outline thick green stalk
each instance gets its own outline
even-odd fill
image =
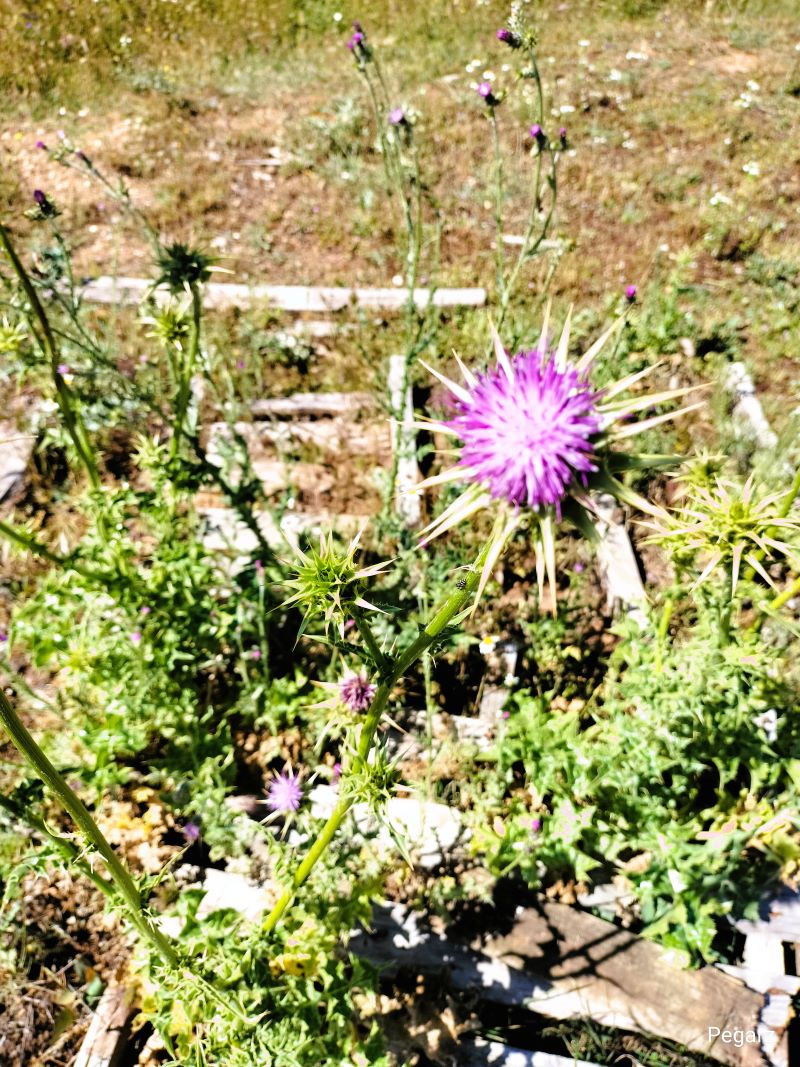
[[[362,769],[366,765],[375,735],[394,685],[440,636],[449,623],[462,611],[476,589],[491,546],[490,541],[483,548],[461,587],[448,597],[428,624],[406,650],[389,663],[362,726],[356,751],[348,765],[342,770],[341,797],[307,854],[295,871],[290,886],[284,891],[265,920],[263,927],[265,933],[271,932],[291,904],[298,889],[305,883],[314,867],[329,846],[356,798],[347,789],[348,778],[352,769]]]
[[[167,966],[177,968],[180,961],[173,945],[145,914],[137,886],[129,872],[116,855],[85,806],[38,745],[24,725],[0,687],[0,723],[6,730],[15,746],[71,817],[88,843],[101,856],[118,891],[126,904],[132,921],[141,934],[147,939]]]

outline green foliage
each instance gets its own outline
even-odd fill
[[[501,836],[486,832],[486,819],[479,819],[479,833],[497,871],[517,870],[531,883],[570,877],[587,884],[613,880],[633,897],[645,934],[685,953],[687,959],[714,959],[719,920],[757,898],[765,885],[783,870],[794,870],[800,858],[791,812],[800,768],[800,733],[793,714],[798,692],[786,681],[780,657],[745,636],[721,653],[714,646],[715,613],[701,611],[689,632],[664,651],[630,627],[613,656],[609,675],[594,703],[582,711],[553,711],[544,697],[518,696],[499,744],[491,787],[498,801],[510,789]]]

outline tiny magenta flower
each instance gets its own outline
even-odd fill
[[[522,40],[518,34],[504,26],[496,31],[496,39],[506,44],[513,49],[519,48],[522,44]]]
[[[249,655],[250,658],[255,661],[259,661],[262,657],[261,649],[257,646],[253,646],[250,650]]]
[[[200,837],[200,828],[195,822],[188,822],[183,826],[182,831],[188,843],[192,844],[198,841]]]
[[[47,150],[47,144],[41,140],[37,140],[35,143],[35,148],[42,150]]]
[[[638,291],[636,285],[631,284],[626,287],[625,292],[625,297],[628,302],[632,303],[636,300]]]
[[[576,561],[573,568],[574,573],[582,573],[585,569],[585,564],[581,561]]]
[[[138,646],[142,640],[142,636],[141,632],[137,631],[133,631],[130,635],[130,640],[134,646]]]
[[[64,363],[62,363],[57,366],[57,371],[59,375],[64,376],[70,375],[71,369],[69,365]]]
[[[333,780],[337,780],[341,777],[342,771],[342,766],[341,762],[337,761],[333,764],[332,773]]]
[[[147,605],[143,605],[140,609],[140,615],[145,616],[149,615],[152,609]]]
[[[369,681],[368,677],[364,674],[349,674],[339,682],[339,696],[342,703],[351,710],[357,712],[365,711],[370,705],[378,687]]]
[[[545,141],[545,135],[543,129],[540,124],[534,123],[530,128],[530,135],[537,143],[540,147]]]
[[[299,808],[303,796],[303,792],[299,776],[287,769],[282,773],[274,776],[267,794],[267,805],[272,812],[279,814],[288,814],[296,812]]]
[[[388,119],[389,124],[394,125],[400,125],[405,123],[406,119],[405,113],[402,107],[396,107],[389,112]]]
[[[535,817],[530,820],[530,829],[533,834],[536,834],[540,831],[542,823],[540,818]]]
[[[492,86],[490,82],[484,81],[477,86],[477,93],[482,97],[488,101],[492,96]]]
[[[41,189],[35,189],[33,192],[33,198],[36,203],[40,208],[45,206],[48,203],[46,194]]]

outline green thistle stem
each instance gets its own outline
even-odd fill
[[[375,735],[394,685],[440,636],[449,623],[463,610],[476,589],[491,546],[489,541],[483,548],[466,578],[463,588],[459,588],[448,597],[425,628],[404,652],[388,663],[362,726],[356,751],[350,762],[343,770],[341,785],[341,798],[303,860],[296,869],[289,887],[283,892],[264,922],[263,929],[266,934],[273,931],[320,858],[328,848],[354,802],[354,797],[348,794],[346,787],[350,773],[366,766]]]
[[[81,850],[70,840],[54,833],[43,820],[31,812],[18,807],[6,797],[0,795],[0,808],[6,811],[11,818],[24,823],[48,840],[61,854],[67,862],[75,867],[107,897],[115,897],[115,890],[113,884],[92,869],[91,865],[84,859]]]
[[[191,394],[191,379],[199,356],[201,331],[202,305],[199,290],[196,284],[192,284],[191,288],[192,300],[192,335],[191,344],[188,356],[179,370],[178,390],[176,400],[172,439],[170,449],[170,459],[176,459],[182,437]]]
[[[41,336],[34,330],[37,341],[48,359],[56,391],[57,400],[66,429],[85,468],[92,488],[98,491],[101,487],[101,480],[96,460],[82,421],[73,403],[73,394],[59,370],[60,356],[56,340],[46,313],[35,288],[11,241],[6,228],[0,222],[0,241],[23,290],[41,331]]]
[[[103,859],[113,882],[127,907],[132,921],[137,929],[150,943],[167,967],[178,968],[180,960],[172,944],[144,912],[138,887],[127,869],[118,858],[85,806],[38,745],[24,725],[0,687],[0,723],[5,729],[14,745],[49,789],[53,792],[62,806],[73,820],[89,844]]]

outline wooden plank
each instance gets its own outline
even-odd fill
[[[598,494],[593,499],[597,516],[596,525],[601,538],[597,553],[601,578],[606,591],[608,612],[620,605],[644,629],[647,625],[647,598],[630,538],[625,525],[615,519],[617,503],[609,494]]]
[[[204,304],[209,308],[251,307],[260,305],[295,313],[335,313],[353,305],[366,310],[399,311],[408,303],[410,292],[407,288],[359,288],[262,284],[250,285],[238,283],[208,282],[204,287]],[[153,288],[151,280],[122,276],[101,276],[79,287],[79,294],[86,302],[102,304],[139,304],[147,293],[151,293],[157,303],[164,304],[170,297],[165,287]],[[486,289],[475,287],[431,290],[417,287],[412,292],[415,305],[422,308],[432,303],[437,307],[452,307],[459,306],[482,307],[486,301]]]
[[[130,1026],[135,1013],[131,1005],[130,991],[120,985],[113,983],[106,988],[97,1005],[88,1031],[81,1045],[74,1063],[74,1067],[120,1067],[122,1062],[130,1034]]]
[[[35,435],[20,433],[12,422],[0,422],[0,502],[11,500],[20,493],[24,486],[36,439]]]
[[[388,384],[392,411],[400,417],[391,419],[391,439],[393,453],[396,457],[395,510],[407,527],[414,528],[420,525],[422,519],[421,498],[417,489],[420,474],[417,461],[412,388],[407,375],[405,356],[395,354],[389,358]]]
[[[375,399],[371,394],[364,392],[332,392],[328,393],[298,393],[283,397],[259,398],[249,406],[254,418],[277,418],[316,417],[350,415],[365,411],[374,411],[376,407]]]
[[[473,1042],[463,1044],[459,1050],[459,1067],[598,1067],[598,1065],[586,1061],[540,1051],[527,1051],[504,1045],[498,1042],[477,1039]]]
[[[350,945],[355,952],[390,970],[405,967],[446,977],[451,989],[476,994],[492,1002],[523,1007],[550,1018],[590,1018],[599,1023],[673,1040],[731,1067],[763,1067],[764,1060],[757,1044],[743,1040],[741,1045],[709,1038],[709,1027],[755,1035],[765,998],[712,966],[694,972],[680,969],[669,952],[603,920],[564,905],[543,903],[540,910],[518,909],[510,934],[489,940],[481,951],[424,928],[418,918],[399,905],[391,909],[376,909],[373,933],[360,935]]]

